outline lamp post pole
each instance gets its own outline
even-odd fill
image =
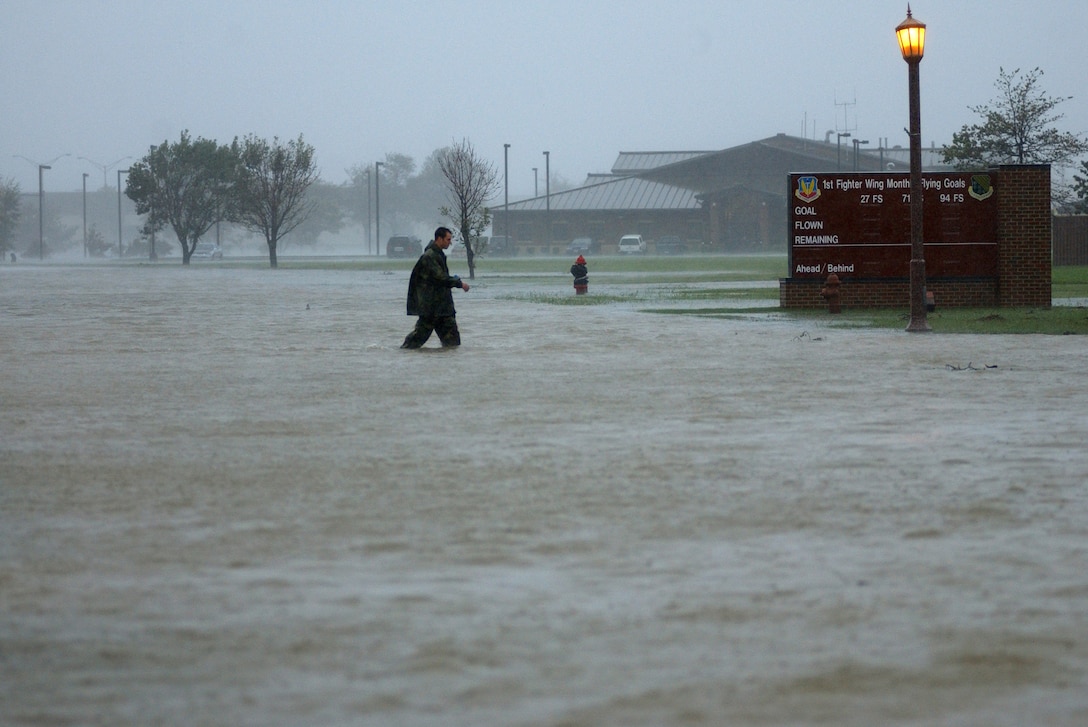
[[[508,176],[508,151],[510,147],[510,143],[504,143],[504,233],[506,237],[507,248],[509,248],[510,242],[508,209],[508,193],[509,189]]]
[[[837,140],[837,171],[841,171],[841,138],[851,138],[851,132],[840,133],[836,132]]]
[[[43,186],[43,171],[51,169],[50,165],[38,164],[39,178],[39,259],[44,260],[43,213],[43,203],[44,199]]]
[[[926,306],[925,295],[926,281],[923,230],[923,197],[921,163],[920,98],[919,66],[924,52],[925,24],[914,19],[908,4],[907,18],[895,29],[903,58],[908,63],[909,95],[910,186],[911,256],[909,268],[910,276],[910,320],[906,331],[911,332],[926,332],[930,330],[926,318]]]
[[[366,245],[367,252],[369,252],[371,247],[371,173],[369,167],[366,170],[367,207]],[[377,254],[377,250],[375,245],[375,254]]]
[[[550,151],[543,151],[546,162],[545,174],[546,182],[546,200],[545,231],[545,244],[551,245],[550,215]]]
[[[375,181],[374,185],[375,203],[375,235],[376,249],[380,251],[380,199],[379,195],[380,183],[380,175],[379,171],[381,166],[383,166],[383,162],[375,162]]]
[[[82,175],[82,189],[83,223],[83,246],[84,258],[88,257],[87,240],[87,211],[86,186],[87,178],[89,174],[84,172]]]
[[[868,145],[870,141],[857,139],[856,138],[852,140],[854,150],[853,171],[859,171],[859,147],[862,145]]]

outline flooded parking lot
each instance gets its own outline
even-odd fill
[[[1081,725],[1088,722],[1088,385],[1084,337],[916,335],[762,316],[727,320],[643,313],[635,305],[555,306],[525,298],[537,285],[552,293],[569,287],[514,277],[481,280],[456,297],[464,346],[457,350],[397,348],[412,324],[403,307],[407,273],[171,266],[26,266],[0,268],[0,723],[16,725],[801,725]]]

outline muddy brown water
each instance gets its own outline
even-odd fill
[[[916,335],[758,316],[725,320],[644,313],[636,305],[554,306],[523,298],[539,281],[485,278],[457,297],[464,347],[398,350],[413,321],[403,314],[404,273],[188,268],[157,266],[17,266],[0,268],[0,718],[4,725],[932,725],[1088,724],[1088,345],[1083,337]],[[547,292],[568,291],[564,268]]]

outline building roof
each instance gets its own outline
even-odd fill
[[[621,175],[634,174],[713,153],[713,151],[663,151],[641,152],[625,152],[621,151],[611,170],[613,174]]]
[[[629,176],[623,176],[606,181],[552,194],[509,203],[509,210],[521,211],[566,210],[579,210],[698,209],[700,205],[694,191],[655,181]],[[491,210],[499,210],[498,205]]]

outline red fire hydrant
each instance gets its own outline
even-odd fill
[[[827,278],[824,286],[821,290],[820,294],[828,303],[829,313],[836,314],[841,313],[840,292],[840,281],[836,273],[831,273]]]

